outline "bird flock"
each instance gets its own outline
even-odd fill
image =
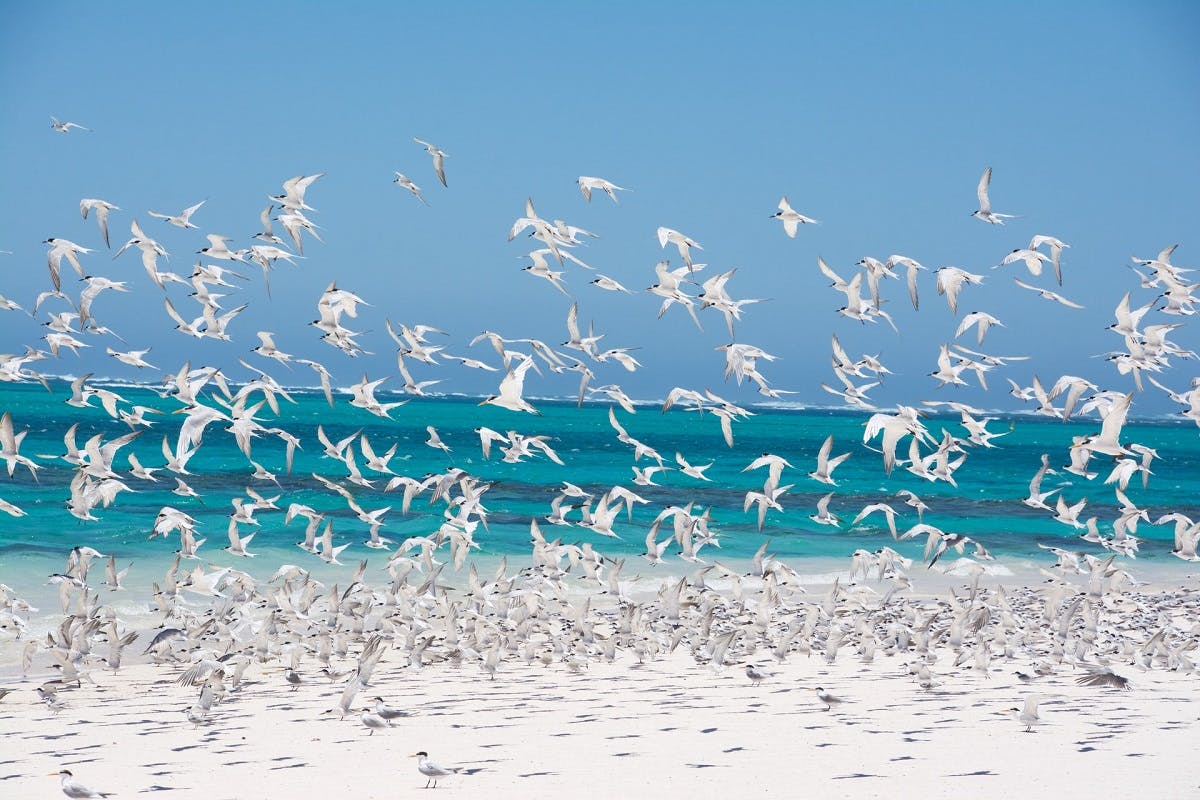
[[[1200,525],[1178,510],[1140,507],[1125,494],[1133,479],[1148,487],[1159,453],[1122,435],[1137,394],[1159,390],[1200,427],[1200,378],[1177,391],[1170,371],[1195,355],[1170,340],[1198,301],[1171,248],[1132,264],[1140,284],[1122,296],[1109,329],[1123,345],[1105,357],[1134,387],[1116,391],[1070,374],[1026,386],[1005,374],[1012,396],[1049,419],[1096,416],[1100,431],[1066,441],[1059,458],[1043,454],[1022,504],[1065,526],[1084,550],[1052,546],[1042,589],[985,588],[979,583],[993,557],[983,542],[924,522],[927,504],[909,489],[855,511],[852,524],[877,524],[898,543],[917,540],[928,568],[954,550],[971,585],[939,601],[912,595],[911,559],[892,547],[852,553],[847,584],[838,578],[822,599],[808,597],[797,572],[761,546],[746,572],[710,559],[722,536],[713,511],[686,500],[660,509],[646,531],[643,558],[652,567],[676,557],[689,572],[640,594],[621,573],[626,559],[604,554],[590,538],[571,545],[543,534],[543,525],[622,539],[654,478],[673,470],[695,487],[712,480],[682,452],[664,454],[628,431],[639,406],[612,377],[640,369],[635,345],[609,346],[566,287],[568,270],[589,270],[589,285],[614,294],[639,295],[584,262],[579,253],[597,233],[538,214],[531,198],[506,235],[535,240],[525,272],[550,284],[547,297],[569,296],[562,343],[484,330],[469,341],[476,357],[450,354],[448,334],[428,324],[386,321],[397,370],[336,390],[334,375],[384,342],[352,327],[369,301],[332,281],[316,300],[318,340],[338,352],[321,361],[284,352],[295,330],[238,331],[249,269],[261,267],[265,291],[280,260],[300,269],[306,243],[322,242],[308,195],[319,188],[320,172],[287,179],[259,216],[260,231],[244,241],[210,232],[190,275],[167,269],[167,238],[202,230],[206,199],[175,213],[146,212],[163,225],[162,242],[114,202],[85,197],[78,207],[108,249],[110,223],[131,231],[112,258],[137,251],[148,280],[98,276],[98,248],[59,237],[46,238],[48,285],[29,308],[0,297],[0,310],[33,315],[45,328],[41,343],[0,358],[0,381],[45,384],[60,370],[38,366],[104,342],[106,355],[131,369],[161,371],[160,396],[183,419],[176,432],[161,436],[161,461],[146,466],[130,445],[150,433],[163,409],[132,402],[88,373],[71,380],[69,407],[99,407],[126,432],[77,440],[78,422],[66,430],[52,469],[71,468],[66,507],[82,523],[102,525],[103,512],[136,486],[164,483],[178,497],[146,522],[151,537],[179,542],[168,567],[149,592],[158,633],[128,629],[105,598],[127,587],[116,557],[81,544],[55,576],[64,619],[44,636],[25,636],[33,605],[0,583],[0,628],[20,638],[23,670],[46,658],[62,673],[36,690],[52,710],[99,668],[120,669],[124,647],[150,635],[140,657],[180,672],[177,683],[200,691],[186,719],[204,726],[240,691],[247,668],[278,664],[295,692],[316,684],[315,667],[345,685],[333,713],[358,718],[367,736],[387,731],[408,713],[376,697],[365,707],[358,699],[381,663],[408,669],[473,664],[491,677],[517,663],[562,663],[575,672],[598,660],[652,660],[681,648],[715,671],[738,663],[755,685],[771,679],[755,658],[763,650],[780,662],[798,653],[833,660],[844,650],[869,663],[877,651],[906,654],[916,683],[927,688],[955,678],[934,668],[948,662],[986,674],[1002,661],[1028,668],[1034,680],[1067,664],[1083,669],[1086,686],[1126,687],[1112,665],[1195,672],[1189,653],[1200,640],[1189,599],[1145,593],[1122,563],[1139,555],[1138,523],[1173,528],[1172,556],[1195,563]],[[485,576],[469,558],[487,532],[489,481],[456,466],[420,477],[396,472],[398,446],[358,432],[335,441],[319,423],[314,431],[287,430],[277,419],[294,392],[278,370],[305,367],[313,372],[331,409],[346,405],[387,421],[412,397],[428,397],[453,365],[494,374],[499,388],[479,403],[513,412],[513,430],[475,429],[484,461],[552,461],[565,475],[544,516],[530,519],[530,565],[511,571],[506,560]],[[956,470],[1001,444],[985,410],[944,399],[880,410],[868,395],[890,372],[878,355],[853,356],[832,336],[831,378],[819,386],[865,417],[861,446],[877,455],[885,477],[899,466],[921,479],[956,486]],[[650,288],[661,318],[678,305],[699,330],[707,310],[719,312],[731,341],[719,348],[726,378],[776,401],[792,393],[775,382],[776,355],[736,338],[737,324],[761,298],[734,298],[735,269],[708,276],[696,237],[658,226],[656,242],[682,263],[658,262]],[[559,440],[515,430],[540,413],[525,381],[544,372],[578,379],[575,400],[606,404],[611,431],[632,459],[631,486],[581,487],[570,482],[570,457]],[[828,280],[837,316],[897,329],[885,293],[901,267],[913,310],[932,286],[957,317],[961,297],[985,293],[989,276],[950,265],[931,270],[909,256],[893,255],[835,269],[818,256],[815,273]],[[177,335],[221,341],[245,373],[214,365],[154,364],[152,342],[130,344],[104,322],[106,293],[134,291],[162,309]],[[853,455],[828,436],[806,475],[780,454],[764,453],[742,469],[766,480],[745,493],[742,510],[762,530],[804,478],[830,488],[809,518],[817,526],[839,527],[835,470]],[[232,498],[222,565],[209,561],[188,465],[215,432],[227,434],[245,458],[246,492]],[[334,566],[350,547],[379,551],[382,567],[359,561],[348,581],[326,585],[301,564],[282,564],[266,579],[229,565],[248,557],[262,516],[304,521],[302,552]],[[962,315],[928,375],[937,388],[979,383],[1028,357],[984,353],[987,332],[1006,323],[986,311]],[[661,406],[714,418],[727,446],[754,412],[706,388],[673,387]],[[1039,234],[998,260],[995,270],[1023,266],[1034,282],[1050,267],[1058,289],[1070,275],[1067,243]],[[30,424],[5,411],[0,419],[0,454],[11,480],[20,469],[36,479],[47,463],[21,449]],[[332,466],[312,476],[328,506],[283,501],[297,449],[316,449]],[[1110,488],[1120,512],[1113,520],[1087,514],[1087,501],[1042,484],[1059,470]],[[391,517],[411,515],[418,497],[429,499],[429,531],[396,541],[384,535]],[[1015,217],[990,208],[991,167],[978,182],[976,219],[998,226]],[[793,240],[818,221],[794,210],[785,195],[773,216]],[[580,176],[577,184],[585,201],[630,190],[603,178]],[[1057,292],[1016,277],[1014,283],[1069,312],[1083,307]],[[446,151],[415,137],[447,193]],[[453,774],[421,752],[417,766],[430,785]],[[70,797],[98,797],[63,770],[62,789]],[[429,206],[415,180],[397,171],[393,183]],[[452,449],[431,424],[425,445],[450,457]],[[1038,723],[1036,695],[1018,713],[1027,731]],[[255,454],[268,443],[282,452],[282,471]],[[817,687],[816,700],[832,711],[848,699]],[[90,565],[106,559],[104,592],[95,587]],[[0,510],[19,521],[28,511],[0,498]],[[455,586],[443,585],[445,568],[467,575]],[[1153,289],[1155,298],[1135,307],[1135,289]],[[54,132],[90,129],[53,119]],[[333,529],[335,517],[366,538]],[[973,350],[958,342],[974,328]]]

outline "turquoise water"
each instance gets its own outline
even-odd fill
[[[537,400],[542,416],[514,413],[465,398],[416,398],[384,420],[347,404],[344,394],[331,410],[320,392],[297,391],[276,420],[264,406],[263,424],[283,427],[303,440],[291,475],[285,475],[284,444],[272,436],[254,440],[253,458],[278,476],[282,487],[250,479],[252,469],[221,422],[210,425],[186,479],[204,501],[172,495],[173,475],[162,472],[158,484],[124,477],[134,492],[121,493],[109,509],[96,508],[97,521],[80,522],[65,509],[73,467],[55,456],[64,452],[62,434],[78,421],[77,444],[98,432],[108,439],[130,431],[100,409],[76,409],[65,404],[70,388],[58,381],[52,395],[36,384],[0,385],[0,407],[11,412],[16,430],[30,429],[20,451],[43,465],[35,482],[22,467],[10,478],[0,474],[0,497],[28,511],[22,519],[0,514],[0,581],[15,586],[44,580],[48,568],[61,569],[68,549],[83,543],[137,565],[133,574],[162,574],[178,547],[178,536],[147,540],[156,513],[167,504],[193,515],[207,541],[199,553],[203,560],[263,574],[284,562],[319,566],[319,559],[294,547],[305,529],[302,517],[285,527],[283,512],[258,512],[261,528],[250,549],[258,558],[240,559],[222,551],[231,503],[248,485],[268,496],[283,494],[280,504],[303,502],[335,520],[336,544],[353,543],[340,559],[349,566],[366,557],[383,563],[383,553],[362,547],[367,530],[341,499],[311,476],[315,472],[335,480],[346,475],[345,466],[322,456],[315,429],[321,423],[333,441],[362,430],[378,453],[398,442],[393,471],[418,478],[454,466],[492,484],[484,499],[490,529],[475,532],[482,558],[505,555],[527,563],[530,519],[547,515],[560,482],[567,480],[599,494],[615,484],[627,486],[649,501],[613,526],[622,539],[605,538],[578,527],[542,526],[546,537],[593,544],[606,555],[630,557],[630,569],[646,567],[639,558],[649,524],[663,507],[691,502],[712,509],[712,528],[721,533],[720,548],[706,550],[702,558],[748,559],[768,537],[777,556],[790,563],[846,557],[855,549],[894,545],[879,514],[851,528],[850,522],[865,503],[887,501],[901,513],[900,530],[916,523],[916,513],[893,495],[900,489],[914,490],[930,507],[924,522],[980,540],[997,558],[1052,563],[1035,543],[1054,543],[1100,554],[1100,546],[1074,541],[1077,532],[1020,503],[1044,452],[1054,465],[1065,464],[1072,437],[1098,431],[1094,418],[1063,422],[1022,416],[990,424],[993,430],[1013,429],[990,449],[972,448],[957,475],[958,487],[925,481],[900,468],[885,477],[880,456],[861,444],[865,413],[755,408],[755,415],[734,424],[735,447],[725,446],[716,417],[675,408],[664,414],[652,405],[618,417],[632,436],[656,448],[672,467],[677,449],[693,464],[713,463],[708,484],[672,471],[655,475],[658,487],[633,486],[633,450],[618,441],[607,420],[608,406]],[[1200,436],[1195,425],[1163,420],[1128,423],[1122,439],[1158,449],[1148,490],[1137,475],[1126,492],[1133,502],[1149,509],[1151,520],[1171,511],[1200,516]],[[438,529],[443,508],[420,496],[407,517],[400,515],[400,494],[350,487],[364,509],[392,506],[381,534],[395,542]],[[743,473],[743,468],[764,451],[782,455],[794,465],[781,479],[796,486],[781,499],[785,512],[769,512],[763,532],[757,532],[755,512],[742,513],[744,492],[761,487],[766,472]],[[474,429],[479,426],[550,436],[565,466],[538,457],[519,464],[502,464],[496,451],[485,462]],[[1101,476],[1091,481],[1064,472],[1046,478],[1043,490],[1062,484],[1068,501],[1089,498],[1083,518],[1096,514],[1106,534],[1118,512],[1111,488],[1103,485],[1111,460],[1097,456],[1091,466]],[[145,467],[162,466],[162,435],[173,445],[182,417],[166,414],[116,458],[117,470],[127,468],[126,453],[133,450]],[[1138,563],[1182,570],[1191,567],[1170,556],[1173,529],[1142,523],[1136,533],[1143,541]],[[825,435],[835,436],[834,453],[854,453],[836,472],[837,488],[807,478]],[[116,387],[129,402],[172,411],[180,404],[145,387]],[[832,488],[837,492],[829,508],[844,520],[840,530],[808,521],[818,499]],[[965,436],[955,417],[931,417],[928,428]],[[448,456],[424,444],[431,423],[453,450]],[[920,559],[924,538],[897,545],[904,554]]]

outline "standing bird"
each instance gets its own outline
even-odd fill
[[[421,750],[409,757],[418,757],[418,769],[421,774],[428,778],[425,788],[430,788],[430,783],[436,789],[438,780],[459,772],[459,769],[446,768],[442,767],[430,760],[427,752]]]
[[[434,168],[440,180],[444,187],[448,187],[444,171],[444,159],[448,154],[431,144],[414,136],[414,141],[424,147],[428,153],[432,156]]]
[[[842,698],[832,695],[819,686],[815,690],[818,701],[825,704],[825,711],[829,711],[835,706],[848,702]]]
[[[977,187],[977,194],[979,205],[979,209],[973,212],[972,216],[990,224],[1003,225],[1004,219],[1013,218],[1016,215],[998,213],[991,210],[990,202],[988,192],[993,169],[989,166],[984,172]]]
[[[63,794],[69,798],[103,798],[111,796],[111,793],[100,792],[92,789],[76,781],[71,771],[64,769],[56,773],[50,773],[51,776],[58,775],[61,779],[61,786]]]
[[[382,697],[374,697],[375,704],[374,713],[385,720],[390,720],[402,717],[410,716],[410,712],[393,706],[387,705],[384,701]]]
[[[1019,722],[1025,726],[1025,733],[1033,732],[1033,726],[1041,724],[1041,720],[1037,712],[1039,701],[1049,696],[1048,695],[1032,694],[1026,698],[1023,708],[1014,707],[1008,710],[1011,712],[1017,713]]]
[[[369,731],[369,735],[373,735],[375,730],[393,727],[392,723],[380,715],[372,712],[369,707],[362,707],[361,712],[360,719],[362,723]]]

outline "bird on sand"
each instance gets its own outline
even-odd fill
[[[94,790],[77,781],[70,770],[63,769],[56,773],[50,773],[51,776],[57,776],[61,777],[61,786],[63,794],[69,798],[103,798],[111,796],[111,793],[107,793]]]
[[[751,681],[752,685],[757,686],[770,676],[761,670],[754,664],[747,664],[745,670],[746,677]]]
[[[1022,708],[1014,707],[1008,710],[1016,714],[1020,723],[1025,726],[1025,732],[1029,733],[1033,732],[1033,726],[1041,724],[1042,721],[1038,714],[1038,704],[1042,700],[1052,696],[1050,695],[1036,694],[1032,694],[1027,696],[1024,704]]]
[[[364,707],[361,709],[360,720],[369,732],[369,736],[374,734],[376,730],[389,728],[394,726],[391,722],[380,715],[373,712],[370,707]]]
[[[460,772],[455,768],[445,768],[437,764],[430,759],[427,752],[423,751],[419,751],[411,756],[419,759],[417,765],[420,773],[428,778],[425,788],[430,788],[430,784],[436,789],[438,780]]]
[[[825,705],[825,710],[829,712],[833,708],[846,702],[846,700],[831,694],[821,687],[817,687],[815,690],[818,701]]]

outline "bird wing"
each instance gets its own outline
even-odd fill
[[[982,175],[977,188],[977,194],[980,210],[986,212],[990,210],[990,204],[988,196],[988,190],[990,183],[992,172],[992,168],[989,166]]]

